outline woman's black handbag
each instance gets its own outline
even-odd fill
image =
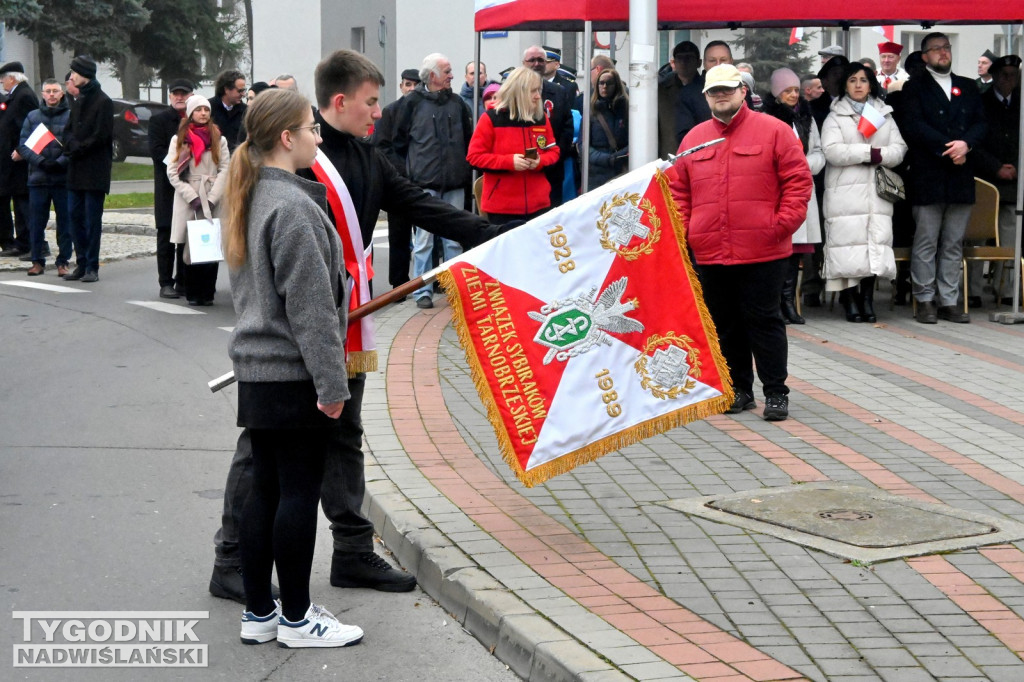
[[[878,196],[887,201],[894,203],[898,201],[905,200],[906,196],[905,188],[903,180],[897,173],[883,166],[880,165],[875,167],[875,180],[876,192]]]

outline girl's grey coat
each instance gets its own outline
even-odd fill
[[[237,320],[228,349],[238,381],[263,382],[314,380],[319,402],[326,404],[349,400],[344,344],[347,318],[347,297],[341,241],[326,211],[326,188],[320,183],[305,180],[287,171],[275,168],[262,168],[251,200],[248,227],[246,263],[230,272],[232,294]]]

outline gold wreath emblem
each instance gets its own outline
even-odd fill
[[[686,395],[697,386],[695,379],[701,376],[701,364],[698,351],[691,346],[692,339],[684,335],[670,331],[663,335],[655,335],[649,338],[640,356],[634,364],[634,369],[641,378],[641,388],[650,391],[653,396],[660,399],[674,399],[681,395]],[[676,346],[686,351],[686,358],[690,368],[684,384],[670,387],[665,387],[655,383],[647,370],[647,363],[651,357],[649,353],[666,344]]]
[[[650,200],[645,198],[641,199],[639,193],[628,193],[621,195],[613,195],[612,199],[603,203],[600,210],[601,217],[597,222],[597,226],[601,233],[600,243],[603,248],[616,253],[628,261],[633,261],[641,256],[653,253],[654,245],[659,241],[661,233],[660,228],[661,220],[657,215],[655,206]],[[611,240],[607,224],[611,218],[615,208],[626,205],[628,202],[646,214],[650,228],[647,238],[635,247],[620,247]]]

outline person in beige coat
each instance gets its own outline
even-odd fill
[[[166,164],[168,178],[175,192],[172,216],[170,242],[187,244],[187,222],[191,220],[219,218],[229,162],[228,144],[210,118],[210,105],[208,99],[193,94],[186,102],[186,115],[180,124],[178,134],[171,144]],[[190,264],[187,246],[185,251],[186,271],[186,297],[190,305],[199,306],[213,305],[219,263]]]
[[[826,160],[824,206],[826,242],[824,247],[826,291],[838,291],[849,322],[874,322],[873,292],[876,276],[895,279],[896,267],[892,244],[892,225],[893,205],[876,194],[875,169],[879,164],[892,169],[903,160],[907,147],[892,116],[892,109],[880,99],[881,90],[873,71],[859,63],[851,63],[845,68],[843,76],[844,93],[832,103],[831,110],[822,127],[821,140]],[[868,137],[858,128],[862,118],[870,118],[872,109],[885,118]]]

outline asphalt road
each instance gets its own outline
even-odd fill
[[[209,611],[195,632],[209,647],[209,667],[201,670],[147,669],[146,679],[223,679],[470,680],[511,680],[517,678],[420,590],[405,594],[385,594],[367,590],[342,590],[329,587],[330,535],[322,516],[310,592],[345,622],[359,624],[367,633],[361,645],[341,650],[285,650],[272,645],[244,646],[238,641],[240,606],[208,595],[206,588],[213,560],[212,536],[219,524],[224,479],[236,437],[234,388],[211,395],[205,382],[231,368],[225,349],[234,317],[223,266],[215,306],[197,311],[178,301],[161,302],[156,296],[155,262],[150,258],[105,265],[96,284],[67,283],[48,275],[30,280],[18,272],[0,274],[0,538],[0,620],[0,679],[139,679],[141,670],[12,668],[12,646],[22,642],[21,623],[10,616],[13,611]],[[10,282],[66,286],[78,293],[25,288]],[[132,303],[165,303],[163,311]]]

